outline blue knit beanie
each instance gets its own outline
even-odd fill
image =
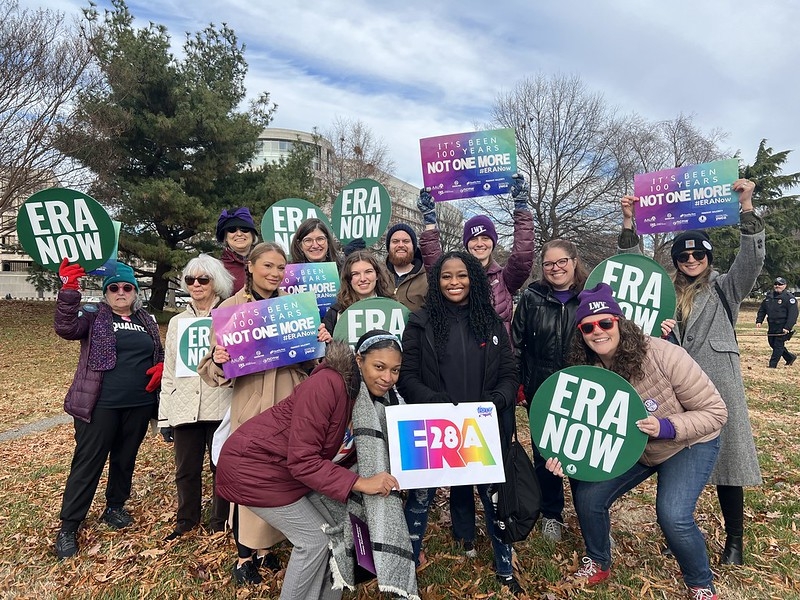
[[[105,294],[107,288],[110,284],[117,283],[128,283],[133,284],[137,291],[139,290],[139,284],[135,277],[133,269],[125,263],[117,262],[116,274],[106,277],[103,281],[103,294]]]

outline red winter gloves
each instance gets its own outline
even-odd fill
[[[145,388],[147,392],[153,392],[157,390],[160,386],[162,377],[163,369],[163,361],[158,363],[146,371],[146,374],[151,376],[150,381]]]
[[[62,283],[62,290],[80,290],[80,278],[87,274],[81,265],[77,263],[70,265],[68,258],[65,257],[61,262],[58,273]]]

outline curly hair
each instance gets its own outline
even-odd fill
[[[286,262],[287,258],[282,246],[275,242],[261,242],[254,247],[251,251],[248,258],[248,265],[254,263],[262,255],[268,252],[277,252]],[[245,269],[246,277],[246,282],[244,288],[245,294],[249,301],[253,296],[253,281],[252,274],[248,268]],[[273,294],[273,297],[279,294],[277,288]]]
[[[291,244],[290,253],[292,263],[303,263],[308,262],[308,260],[302,246],[302,240],[315,230],[320,230],[327,240],[327,251],[323,262],[334,262],[338,265],[341,265],[341,259],[336,249],[334,238],[330,230],[323,221],[317,218],[309,218],[302,222],[295,233]]]
[[[448,316],[450,301],[445,298],[441,290],[440,278],[444,262],[451,259],[461,260],[466,267],[470,284],[468,297],[469,313],[469,327],[477,342],[488,340],[500,319],[493,307],[491,289],[485,270],[476,258],[464,251],[452,251],[441,256],[428,274],[428,289],[425,306],[433,326],[435,348],[440,352],[445,349],[449,336],[450,325]]]
[[[709,281],[712,270],[710,262],[706,267],[704,271],[695,277],[689,277],[678,268],[672,276],[672,280],[675,288],[677,300],[676,313],[676,320],[680,323],[685,323],[689,319],[695,298],[699,292],[703,290],[709,285]]]
[[[369,250],[359,250],[351,253],[347,258],[341,270],[341,283],[340,290],[337,296],[337,302],[340,307],[340,313],[360,299],[352,286],[351,277],[353,265],[357,262],[366,262],[372,266],[376,274],[376,281],[375,292],[376,296],[394,299],[394,286],[385,264],[381,263]]]
[[[579,292],[583,290],[589,274],[588,270],[581,259],[578,254],[578,250],[575,244],[567,240],[561,239],[553,239],[543,244],[540,254],[540,267],[546,253],[552,249],[559,249],[564,251],[570,259],[575,259],[574,277],[573,281],[569,288],[570,291]],[[539,283],[549,288],[551,285],[545,277],[543,272]]]
[[[617,324],[620,336],[619,344],[608,369],[624,378],[632,384],[644,378],[644,359],[649,347],[648,338],[638,326],[632,321],[620,316]],[[573,338],[567,362],[571,365],[596,365],[600,360],[598,356],[586,343],[583,336],[580,332]]]

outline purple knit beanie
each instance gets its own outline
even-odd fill
[[[481,235],[489,236],[493,243],[494,248],[497,244],[497,235],[495,227],[490,218],[484,215],[476,215],[468,220],[465,224],[463,235],[463,244],[466,249],[469,241],[474,237]]]
[[[599,283],[594,288],[580,292],[578,296],[579,302],[575,317],[577,324],[581,323],[583,319],[591,315],[600,314],[608,314],[620,316],[624,316],[620,306],[614,298],[611,287],[605,283]]]

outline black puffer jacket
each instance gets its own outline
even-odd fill
[[[432,323],[426,310],[422,309],[411,314],[403,334],[403,361],[397,386],[398,390],[408,404],[428,403],[441,401],[441,380],[439,366],[439,358],[435,348]],[[487,340],[484,355],[484,365],[483,390],[477,390],[473,398],[455,400],[479,401],[490,396],[498,408],[498,414],[501,430],[501,437],[504,444],[509,444],[514,424],[514,413],[515,399],[518,382],[511,349],[504,325],[498,321],[491,339]],[[454,372],[453,377],[464,376]]]
[[[553,296],[551,288],[540,282],[534,282],[524,291],[512,321],[512,339],[521,382],[524,387],[525,398],[529,402],[542,383],[552,374],[566,366],[566,359],[575,331],[575,315],[579,302],[576,294],[565,305]]]

